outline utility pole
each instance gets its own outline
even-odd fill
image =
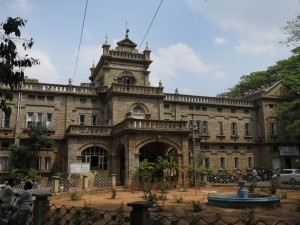
[[[195,195],[197,195],[196,189],[197,191],[196,180],[197,182],[196,175],[196,163],[195,156],[196,158],[195,149],[195,144],[194,129],[194,114],[192,114],[192,135],[193,151],[193,159],[194,175],[194,181]]]

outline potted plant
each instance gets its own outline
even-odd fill
[[[249,193],[254,193],[255,189],[257,185],[258,184],[254,181],[251,181],[248,189]]]
[[[278,186],[276,179],[277,178],[272,178],[270,181],[270,190],[271,194],[276,194]]]

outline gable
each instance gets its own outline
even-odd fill
[[[267,89],[265,91],[263,95],[265,97],[291,97],[290,88],[285,85],[284,84],[282,81],[279,81]]]

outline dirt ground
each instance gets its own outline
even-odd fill
[[[167,193],[167,200],[164,201],[163,205],[164,209],[163,214],[175,215],[177,216],[181,215],[187,217],[193,213],[192,200],[196,201],[198,200],[202,202],[204,210],[199,215],[210,219],[214,219],[218,216],[227,221],[235,221],[241,218],[250,209],[239,209],[223,208],[207,205],[207,197],[211,192],[216,193],[235,193],[238,188],[237,186],[213,186],[211,187],[202,187],[196,190],[194,189],[189,189],[182,191],[175,189],[169,190]],[[57,205],[61,205],[83,207],[85,204],[89,207],[101,210],[114,211],[123,204],[126,215],[131,211],[131,207],[127,207],[127,203],[138,201],[143,201],[143,192],[139,191],[126,191],[122,189],[117,189],[116,198],[112,199],[112,191],[95,191],[83,194],[80,200],[71,200],[69,195],[64,194],[51,197],[50,203]],[[253,208],[255,212],[255,220],[274,221],[284,220],[283,221],[295,220],[300,222],[300,189],[279,189],[276,194],[277,196],[281,197],[280,206],[269,208],[271,207],[257,207]],[[254,193],[262,193],[261,189],[257,188]],[[180,204],[175,201],[180,198],[184,201]],[[150,209],[154,211],[156,209]]]

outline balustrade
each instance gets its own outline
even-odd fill
[[[254,102],[253,101],[237,99],[232,99],[222,98],[212,97],[192,96],[185,95],[171,94],[165,94],[165,100],[170,101],[177,101],[195,103],[215,104],[218,105],[230,105],[249,106],[254,106]]]

